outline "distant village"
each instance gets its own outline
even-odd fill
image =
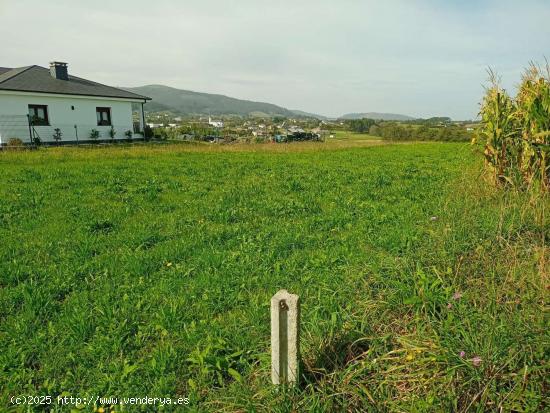
[[[217,116],[207,115],[185,116],[166,111],[162,112],[149,112],[145,113],[148,137],[160,139],[217,142],[227,143],[240,141],[251,142],[323,141],[329,138],[333,138],[338,131],[347,131],[368,134],[386,139],[407,140],[413,139],[462,141],[471,140],[477,124],[469,121],[454,122],[450,118],[442,117],[402,121],[384,121],[369,119],[320,119],[308,117],[287,118],[282,116],[243,117],[233,115]]]
[[[227,141],[248,140],[281,142],[310,140],[319,141],[331,136],[334,130],[343,127],[343,123],[320,120],[312,118],[301,118],[291,119],[277,116],[271,117],[251,117],[245,118],[234,116],[215,117],[211,116],[176,116],[170,112],[155,112],[146,114],[146,124],[152,134],[156,137],[180,140],[201,140],[213,142],[222,140]]]

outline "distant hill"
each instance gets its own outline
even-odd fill
[[[400,114],[386,113],[368,112],[366,113],[352,113],[346,114],[340,117],[340,119],[359,119],[366,118],[378,120],[391,120],[400,121],[413,120],[416,118],[405,115]]]
[[[167,111],[183,115],[230,115],[264,117],[278,116],[291,117],[309,117],[327,121],[327,117],[299,110],[291,110],[269,103],[252,101],[234,98],[218,94],[212,94],[179,89],[162,85],[147,85],[138,87],[126,87],[125,90],[151,97],[153,99],[145,105],[145,110],[153,112],[158,111]],[[409,116],[399,114],[387,113],[367,112],[369,113],[351,113],[343,115],[339,119],[356,119],[367,118],[379,120],[397,120],[401,121],[416,119]]]
[[[299,110],[292,110],[292,112],[298,116],[306,117],[315,118],[322,120],[327,120],[328,118],[328,117],[311,113],[306,112]]]
[[[179,114],[189,115],[196,114],[255,116],[283,116],[287,117],[300,116],[308,116],[321,118],[320,116],[298,111],[292,111],[274,104],[238,99],[222,95],[205,93],[183,90],[161,85],[148,85],[139,87],[125,88],[126,90],[150,97],[152,101],[146,104],[145,109],[149,111],[170,111]]]

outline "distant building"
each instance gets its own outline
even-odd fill
[[[213,121],[209,116],[208,124],[216,128],[223,128],[224,126],[224,125],[223,121]]]

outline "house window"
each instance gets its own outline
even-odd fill
[[[46,105],[28,105],[30,119],[33,125],[40,126],[49,126],[48,110]]]
[[[97,107],[96,109],[97,121],[97,125],[100,126],[110,126],[112,125],[111,120],[111,108],[107,107]]]

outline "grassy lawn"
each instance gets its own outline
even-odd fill
[[[480,158],[465,144],[382,145],[365,136],[362,143],[230,146],[182,145],[84,149],[64,148],[0,154],[0,378],[3,409],[9,407],[8,396],[18,394],[190,397],[192,411],[472,411],[493,410],[542,411],[547,405],[548,337],[543,310],[548,282],[548,219],[544,215],[545,201],[524,194],[497,192],[482,181]],[[302,345],[304,376],[300,389],[274,389],[270,384],[269,299],[281,287],[302,296]]]

